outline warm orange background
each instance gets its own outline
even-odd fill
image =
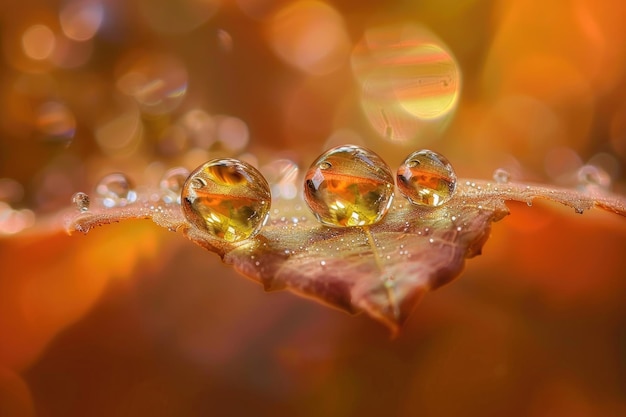
[[[425,298],[397,340],[390,340],[384,328],[364,317],[351,317],[285,293],[268,294],[222,265],[217,257],[148,222],[129,222],[70,237],[50,225],[76,190],[90,191],[103,173],[123,170],[138,182],[155,182],[164,169],[181,164],[190,168],[217,152],[242,155],[262,163],[279,154],[307,166],[329,143],[360,142],[380,153],[394,169],[411,150],[428,147],[446,154],[461,176],[490,177],[494,168],[505,167],[516,177],[576,187],[576,169],[587,163],[598,165],[613,178],[613,189],[623,194],[626,142],[626,3],[589,1],[343,1],[215,0],[6,1],[0,5],[0,180],[0,219],[11,210],[31,210],[38,222],[18,235],[0,234],[0,416],[194,416],[217,415],[626,416],[626,220],[603,212],[580,214],[548,204],[511,205],[512,215],[496,225],[481,257],[471,260],[462,278]],[[458,108],[405,143],[389,143],[373,129],[360,109],[359,85],[350,65],[350,53],[371,28],[385,27],[390,33],[409,24],[424,27],[439,46],[454,53],[461,77]],[[231,150],[219,136],[250,140]]]

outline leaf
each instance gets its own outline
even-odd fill
[[[423,295],[453,280],[462,271],[465,259],[478,255],[489,236],[491,223],[501,219],[509,213],[504,201],[519,201],[531,204],[535,198],[543,198],[572,207],[578,214],[594,206],[626,217],[626,199],[593,189],[588,192],[516,183],[501,184],[484,181],[461,181],[452,200],[437,208],[416,207],[399,196],[383,221],[370,227],[332,228],[320,225],[301,200],[274,200],[271,218],[259,235],[246,241],[234,244],[221,241],[187,223],[178,204],[156,204],[147,197],[155,195],[153,190],[143,190],[138,202],[126,207],[106,208],[99,206],[87,212],[70,215],[66,225],[68,232],[78,231],[86,233],[95,226],[129,219],[150,218],[162,227],[181,232],[192,241],[219,256],[243,275],[262,284],[267,291],[286,289],[351,313],[365,312],[397,332]]]

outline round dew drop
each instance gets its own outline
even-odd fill
[[[80,212],[85,212],[89,210],[90,202],[89,196],[86,193],[82,192],[76,192],[72,197],[72,201],[73,203]]]
[[[335,227],[344,227],[365,226],[377,223],[384,217],[392,203],[394,192],[393,176],[390,169],[380,156],[369,150],[355,145],[345,145],[330,149],[319,157],[311,166],[305,175],[304,198],[311,211],[322,224]]]
[[[217,238],[230,242],[235,242],[251,238],[257,234],[268,219],[271,201],[270,189],[268,183],[259,171],[247,163],[242,161],[227,158],[211,160],[200,166],[189,175],[182,188],[181,200],[183,212],[187,220],[196,227],[207,232]]]
[[[445,157],[435,152],[428,150],[420,150],[409,155],[404,162],[398,169],[397,174],[397,184],[400,191],[411,203],[421,206],[434,207],[441,206],[451,199],[456,189],[457,179],[455,172],[452,166]]]

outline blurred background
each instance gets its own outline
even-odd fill
[[[66,236],[58,219],[76,191],[92,192],[102,175],[121,170],[136,184],[157,184],[169,167],[193,168],[214,156],[236,156],[263,168],[279,157],[304,170],[327,147],[349,143],[365,145],[381,155],[394,171],[408,153],[426,147],[445,154],[461,177],[490,178],[495,168],[506,168],[514,180],[538,181],[585,190],[592,185],[625,194],[626,116],[626,4],[585,0],[554,2],[527,0],[324,1],[310,0],[4,0],[0,12],[0,416],[181,416],[230,415],[569,416],[626,416],[626,221],[604,213],[578,214],[549,204],[511,205],[512,215],[495,226],[482,256],[469,261],[463,278],[426,297],[396,341],[383,328],[365,317],[351,317],[287,293],[268,294],[222,265],[217,257],[146,221],[97,228],[87,236]]]

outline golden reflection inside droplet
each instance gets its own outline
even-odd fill
[[[47,26],[38,24],[30,27],[25,31],[22,37],[22,47],[25,54],[32,59],[37,60],[43,60],[48,58],[54,50],[56,42],[54,32]]]
[[[361,87],[363,109],[372,125],[382,137],[395,142],[406,142],[425,130],[436,133],[446,126],[451,115],[456,108],[460,87],[460,71],[454,58],[441,41],[425,28],[414,26],[389,26],[378,28],[373,28],[366,31],[361,41],[354,49],[352,55],[352,66],[354,74]]]
[[[70,39],[77,41],[85,41],[90,39],[96,34],[102,23],[104,16],[104,9],[101,3],[94,0],[76,0],[67,3],[62,9],[59,14],[59,19],[63,33]]]
[[[279,11],[273,18],[269,24],[269,31],[270,43],[276,54],[289,64],[307,73],[318,75],[330,73],[346,62],[349,54],[350,44],[342,16],[332,7],[324,3],[316,1],[304,0],[289,5]]]

